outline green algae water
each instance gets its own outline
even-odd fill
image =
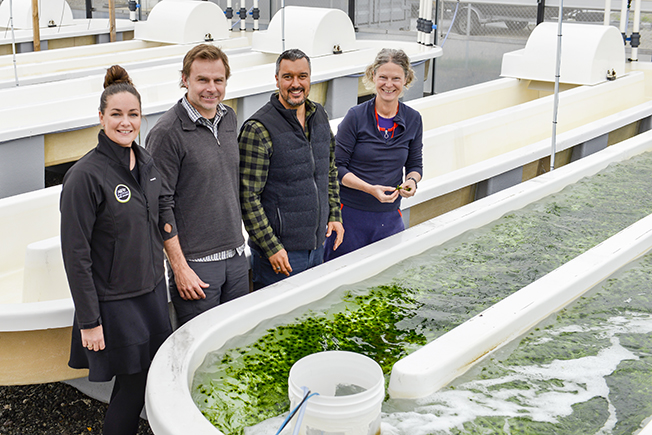
[[[446,388],[425,399],[411,402],[390,400],[385,402],[383,409],[384,433],[421,435],[454,434],[528,434],[544,435],[583,434],[608,434],[629,435],[641,428],[652,413],[652,255],[649,254],[611,277],[584,297],[560,312],[505,350],[500,351]]]
[[[287,380],[290,366],[303,356],[325,350],[348,350],[362,353],[376,360],[387,376],[396,361],[532,282],[652,212],[652,192],[648,181],[652,163],[652,156],[646,154],[615,165],[558,193],[518,211],[510,213],[488,226],[470,232],[414,258],[410,258],[365,282],[337,290],[323,300],[278,319],[264,322],[255,330],[243,337],[234,338],[219,351],[208,355],[195,375],[192,391],[194,401],[206,417],[225,434],[242,434],[245,428],[288,411]],[[487,430],[469,433],[493,433],[488,425]],[[413,434],[398,430],[396,434]]]

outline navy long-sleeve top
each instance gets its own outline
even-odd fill
[[[422,143],[423,127],[421,115],[415,110],[400,102],[398,112],[394,119],[397,124],[393,137],[385,138],[383,133],[377,129],[374,98],[350,109],[339,126],[336,138],[335,163],[338,169],[338,177],[341,183],[343,177],[350,172],[371,185],[399,186],[403,181],[404,173],[417,172],[422,176]],[[400,206],[400,196],[392,203],[382,203],[370,194],[341,185],[340,194],[341,204],[360,210],[385,212],[397,210]]]

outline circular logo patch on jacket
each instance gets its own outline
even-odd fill
[[[114,193],[116,198],[118,202],[123,203],[125,203],[129,201],[131,197],[131,192],[129,188],[125,185],[124,184],[120,184],[116,186]]]

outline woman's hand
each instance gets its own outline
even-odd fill
[[[401,196],[405,198],[408,198],[412,196],[416,193],[417,187],[416,182],[412,179],[407,179],[404,183],[400,185],[398,190]]]
[[[80,331],[81,333],[82,345],[86,348],[93,351],[99,351],[105,349],[105,344],[102,325],[96,326],[98,327],[87,329],[81,329]]]
[[[397,199],[399,194],[399,190],[394,187],[385,186],[379,185],[370,185],[366,191],[373,196],[382,203],[392,203]]]

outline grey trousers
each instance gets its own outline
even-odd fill
[[[173,272],[169,269],[169,287],[171,299],[177,315],[179,326],[200,314],[214,307],[249,293],[249,265],[244,253],[226,260],[207,262],[188,262],[189,266],[193,269],[200,279],[210,286],[204,289],[207,298],[196,300],[183,300],[178,292]]]

